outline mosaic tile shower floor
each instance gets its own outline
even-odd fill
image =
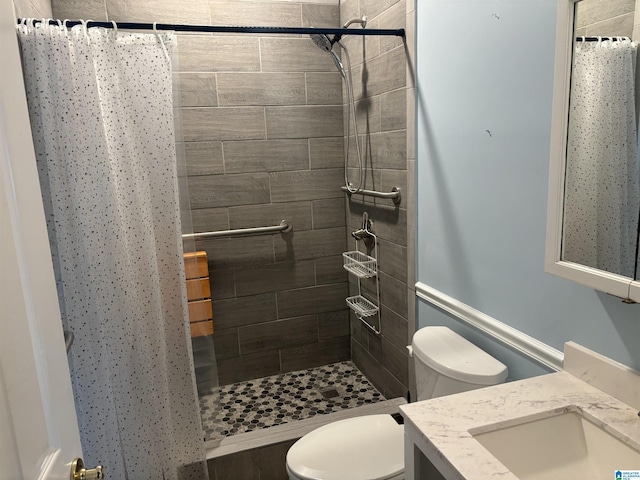
[[[385,400],[384,398],[357,368],[351,362],[347,361],[310,369],[291,372],[223,386],[219,388],[220,408],[215,394],[200,396],[201,415],[206,440],[223,436],[229,436],[309,418],[316,415],[327,414]]]

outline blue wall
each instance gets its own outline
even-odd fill
[[[418,124],[417,128],[418,280],[562,351],[564,342],[573,341],[640,370],[640,305],[624,305],[619,299],[544,273],[544,257],[555,32],[556,0],[420,0],[417,9]],[[515,379],[545,372],[527,360],[470,329],[426,303],[418,301],[418,326],[448,324],[508,364]]]

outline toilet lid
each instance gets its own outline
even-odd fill
[[[389,414],[381,414],[352,418],[331,423],[315,430],[304,436],[291,447],[287,454],[287,466],[292,474],[302,480],[385,480],[404,472],[403,426],[398,424]]]

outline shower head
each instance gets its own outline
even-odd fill
[[[326,52],[330,52],[332,50],[333,44],[336,41],[332,41],[326,34],[311,34],[310,36],[315,45]]]
[[[339,58],[333,50],[333,44],[340,41],[340,37],[336,35],[332,40],[325,34],[311,34],[310,37],[316,46],[318,46],[322,50],[330,54],[338,70],[341,74],[343,78],[346,78],[346,74],[342,63]]]
[[[329,38],[328,34],[315,33],[317,34],[310,34],[310,36],[315,45],[321,49],[326,52],[331,52],[334,44],[339,42],[341,38],[341,34],[336,34],[333,38]],[[342,28],[344,29],[348,28],[351,24],[356,23],[360,24],[362,28],[365,28],[367,23],[367,18],[365,14],[360,18],[355,18],[348,21],[344,24]]]
[[[343,78],[346,78],[346,75],[344,67],[342,63],[336,54],[332,49],[329,53],[330,53],[337,68]]]

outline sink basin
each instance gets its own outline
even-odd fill
[[[579,411],[570,411],[527,421],[489,431],[484,427],[482,433],[470,432],[477,441],[521,480],[560,480],[613,479],[615,470],[640,470],[640,452],[625,442],[624,436],[615,432],[616,437],[593,423]],[[640,430],[640,418],[637,426]]]

